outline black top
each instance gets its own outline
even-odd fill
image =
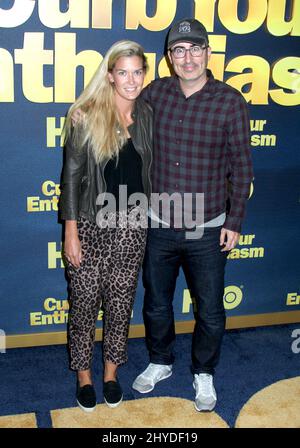
[[[127,185],[127,191],[126,206],[127,204],[127,200],[131,194],[136,193],[144,192],[142,180],[142,159],[135,149],[135,148],[130,137],[123,148],[120,150],[118,163],[116,165],[116,159],[115,157],[109,160],[105,168],[104,175],[107,186],[106,192],[114,194],[116,200],[116,204],[119,209],[119,185]]]

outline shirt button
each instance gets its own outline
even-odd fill
[[[179,162],[175,162],[175,165],[178,166],[179,166],[180,163]]]
[[[183,120],[181,119],[179,119],[179,123],[182,123]]]

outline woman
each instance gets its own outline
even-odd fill
[[[142,88],[147,67],[147,61],[141,46],[132,41],[119,41],[111,47],[88,85],[68,112],[65,128],[66,135],[65,156],[62,177],[60,206],[61,216],[65,221],[65,237],[64,250],[70,282],[69,344],[72,369],[77,371],[77,402],[82,410],[92,412],[96,405],[96,396],[92,381],[91,366],[96,322],[100,307],[104,310],[103,345],[104,370],[103,385],[104,399],[108,406],[115,407],[121,403],[123,395],[117,376],[117,367],[127,361],[127,342],[130,318],[146,241],[146,224],[145,210],[137,206],[126,207],[107,213],[106,227],[101,224],[105,216],[99,216],[104,202],[98,199],[105,193],[114,194],[117,206],[121,204],[118,195],[120,185],[126,185],[128,197],[133,193],[143,193],[149,198],[151,189],[150,178],[152,127],[152,113],[150,108],[139,96]],[[72,113],[81,110],[81,119],[72,126]],[[139,215],[140,221],[131,217]]]

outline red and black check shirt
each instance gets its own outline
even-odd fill
[[[226,215],[226,219],[223,226],[227,229],[240,232],[253,174],[250,147],[250,137],[249,120],[247,104],[240,92],[224,83],[214,79],[212,73],[208,70],[208,80],[201,90],[186,98],[182,91],[177,77],[166,77],[155,80],[145,87],[141,95],[150,105],[154,112],[154,151],[152,169],[152,189],[154,193],[204,193],[204,222],[207,222],[225,212],[227,199],[230,198],[230,208]]]

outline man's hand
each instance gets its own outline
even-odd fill
[[[82,119],[84,115],[83,111],[79,108],[80,109],[77,109],[72,113],[71,118],[73,127],[82,120]]]
[[[225,246],[221,249],[222,253],[224,251],[229,251],[235,247],[238,242],[240,235],[240,233],[223,228],[221,229],[220,240],[220,246]]]

